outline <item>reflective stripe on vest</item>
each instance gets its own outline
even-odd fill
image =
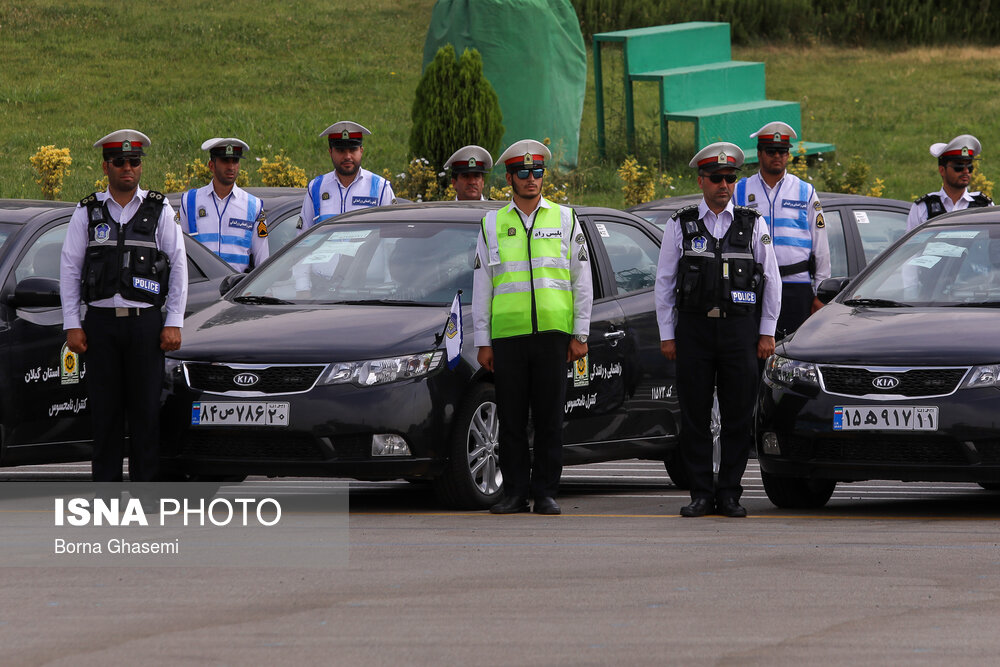
[[[230,200],[221,212],[223,219],[219,220],[217,213],[220,208],[212,201],[215,195],[211,184],[185,193],[182,199],[185,205],[189,233],[238,271],[244,271],[249,265],[249,257],[253,234],[256,228],[256,219],[261,209],[262,204],[260,199],[243,191],[246,197],[245,203],[237,198],[235,189]],[[198,214],[198,202],[207,211],[212,211],[202,219]],[[238,220],[243,226],[231,225],[232,220]]]
[[[511,204],[503,209],[487,213],[482,222],[487,247],[488,263],[493,269],[493,288],[491,338],[502,338],[554,330],[572,333],[574,314],[572,284],[570,270],[570,247],[574,221],[572,209],[554,204],[549,208],[539,207],[529,238],[519,215]]]

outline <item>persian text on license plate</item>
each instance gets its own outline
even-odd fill
[[[837,431],[856,430],[913,430],[934,431],[938,430],[938,406],[898,406],[875,405],[873,406],[838,406],[834,408],[833,419],[833,429]]]
[[[191,425],[200,426],[288,426],[289,403],[285,402],[193,402],[192,407]]]

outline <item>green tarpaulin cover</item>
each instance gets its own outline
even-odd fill
[[[565,167],[575,167],[577,163],[580,126],[584,100],[587,70],[586,51],[576,14],[569,0],[437,0],[424,46],[423,67],[427,67],[441,46],[451,43],[459,55],[466,48],[475,48],[481,53],[486,76],[496,90],[502,110],[505,129],[501,150],[520,139],[549,140],[553,156]]]

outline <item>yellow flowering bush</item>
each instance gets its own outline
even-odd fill
[[[103,191],[107,190],[108,186],[108,179],[106,175],[95,181],[94,185],[95,191]]]
[[[426,158],[413,158],[407,166],[405,171],[394,176],[387,169],[383,170],[383,177],[392,183],[394,193],[399,197],[413,201],[435,201],[448,199],[447,191],[450,186],[442,185],[445,174],[437,172]],[[450,198],[454,198],[454,190]]]
[[[884,181],[876,177],[873,186],[865,187],[872,169],[860,156],[856,155],[850,159],[845,169],[842,164],[838,162],[833,165],[829,163],[824,163],[821,168],[821,175],[825,183],[826,191],[850,194],[859,194],[871,196],[880,196],[884,189]]]
[[[258,158],[260,164],[258,171],[262,184],[266,186],[277,187],[305,187],[308,183],[305,170],[294,165],[290,159],[285,155],[285,151],[281,150],[273,159],[263,158]]]
[[[808,167],[804,143],[800,142],[798,145],[798,149],[793,152],[793,155],[786,167],[787,172],[792,174],[803,180],[808,180]]]
[[[184,173],[180,175],[167,171],[164,176],[163,192],[168,193],[185,191],[192,188],[201,187],[212,180],[212,175],[207,163],[196,159],[186,164]],[[249,174],[243,170],[241,165],[241,170],[237,173],[236,184],[241,187],[246,187],[250,181]]]
[[[972,175],[968,189],[972,192],[978,191],[990,198],[993,196],[993,192],[994,182],[988,179],[982,170],[982,161],[981,156],[977,160],[976,168]]]
[[[38,176],[35,181],[41,188],[44,200],[56,200],[62,189],[64,178],[70,173],[69,166],[72,162],[69,148],[56,149],[54,145],[40,146],[38,151],[29,159]]]
[[[623,182],[622,190],[626,208],[631,206],[654,199],[657,176],[653,169],[639,164],[635,157],[629,156],[619,168],[616,173]]]

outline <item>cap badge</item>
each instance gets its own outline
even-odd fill
[[[233,155],[234,150],[232,144],[227,144],[225,148],[225,154],[228,155]]]
[[[778,142],[780,142],[782,139],[780,132],[775,132],[773,137],[773,141]]]
[[[132,150],[131,143],[129,140],[123,140],[121,148],[123,152],[131,151]]]
[[[724,151],[719,153],[718,158],[718,163],[723,164],[727,164],[728,162],[728,158]]]
[[[961,150],[961,155],[964,157],[968,157],[970,154],[970,149],[967,147],[963,147]]]
[[[529,152],[524,155],[524,160],[523,162],[524,166],[528,167],[529,166],[533,166],[533,157],[531,153]]]
[[[348,129],[344,129],[341,134],[341,138],[342,140],[346,140],[350,138],[350,134]]]
[[[468,160],[468,167],[470,168],[474,168],[477,166],[477,162],[475,158],[471,156]]]

